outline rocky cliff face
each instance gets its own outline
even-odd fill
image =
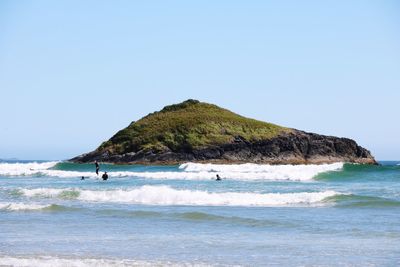
[[[151,164],[176,164],[190,161],[195,162],[234,163],[245,163],[250,162],[264,164],[317,164],[339,162],[346,162],[368,164],[376,164],[376,161],[369,151],[359,145],[351,139],[320,135],[296,130],[282,133],[273,138],[251,142],[247,141],[240,136],[236,136],[232,142],[224,144],[209,146],[205,148],[197,149],[186,149],[179,151],[173,151],[169,150],[163,151],[135,151],[119,154],[106,149],[102,150],[97,150],[71,159],[71,161],[83,163],[97,161],[116,163]]]

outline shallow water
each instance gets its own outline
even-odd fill
[[[93,165],[58,162],[0,162],[0,265],[31,266],[169,266],[214,265],[275,266],[395,266],[400,265],[400,162],[382,162],[382,166],[369,166],[349,164],[310,165],[306,166],[233,165],[185,164],[178,166],[133,166],[101,165],[101,171],[107,171],[110,176],[109,181],[103,181],[96,176]],[[223,181],[214,181],[217,173],[222,177]]]

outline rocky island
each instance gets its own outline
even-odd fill
[[[244,117],[212,104],[205,103],[194,100],[188,100],[181,103],[164,107],[161,111],[152,113],[135,122],[118,132],[110,139],[102,144],[94,151],[75,157],[70,161],[81,163],[97,161],[113,163],[136,164],[176,164],[185,162],[224,163],[222,164],[239,163],[282,164],[317,164],[339,162],[347,162],[369,164],[376,164],[375,160],[369,151],[357,144],[354,140],[310,133]]]

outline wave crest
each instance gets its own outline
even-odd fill
[[[59,162],[55,161],[51,161],[53,162],[47,162],[39,163],[35,162],[27,163],[0,163],[0,175],[18,176],[29,175],[34,175],[53,167]]]
[[[252,177],[269,180],[309,180],[321,173],[331,171],[339,170],[343,168],[344,163],[338,163],[315,165],[316,164],[304,165],[264,165],[248,163],[244,164],[225,165],[215,164],[186,163],[179,166],[179,168],[185,172],[195,173],[210,172],[217,172],[227,176],[248,178]]]
[[[29,203],[31,204],[13,202],[11,203],[0,203],[0,210],[17,211],[26,210],[24,211],[33,210],[40,210],[44,209],[49,208],[53,205],[49,204],[48,205],[42,204],[37,204]]]
[[[126,203],[146,205],[177,205],[200,206],[280,206],[303,205],[311,205],[320,202],[329,197],[341,194],[334,191],[312,192],[286,193],[246,193],[228,192],[218,193],[205,191],[191,190],[179,190],[166,186],[149,186],[148,185],[128,190],[124,189],[108,190],[98,190],[66,189],[41,188],[37,189],[20,189],[21,193],[30,197],[40,196],[49,197],[62,197],[67,194],[79,200],[93,202],[107,202]]]
[[[339,163],[316,165],[269,165],[249,164],[224,165],[212,164],[186,163],[179,166],[179,171],[173,171],[144,172],[126,171],[109,171],[109,177],[138,177],[147,179],[172,180],[205,180],[214,179],[217,172],[223,178],[230,180],[243,180],[247,181],[256,180],[281,180],[304,181],[310,180],[319,174],[324,172],[342,170],[344,163]],[[41,175],[59,177],[71,178],[84,176],[88,178],[97,178],[99,177],[93,172],[54,170],[48,169],[55,166],[58,162],[47,162],[45,163],[4,163],[0,164],[0,175],[19,176],[24,176]]]

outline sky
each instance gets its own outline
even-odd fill
[[[311,132],[351,138],[371,151],[378,160],[400,160],[400,1],[367,1],[223,1],[45,1],[16,1],[0,0],[0,158],[39,159],[66,159],[92,150],[130,123],[166,105],[180,102],[190,98],[219,105],[245,116]]]

